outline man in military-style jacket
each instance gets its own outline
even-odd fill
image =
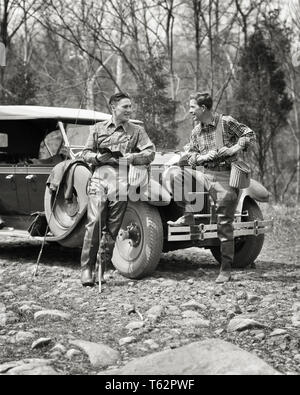
[[[128,169],[128,165],[148,165],[153,161],[156,149],[142,126],[133,123],[129,120],[132,113],[132,105],[130,97],[124,93],[120,92],[112,96],[109,102],[112,112],[112,118],[107,121],[98,123],[90,128],[90,134],[83,152],[83,159],[93,167],[93,174],[89,183],[88,196],[88,219],[81,258],[82,275],[81,280],[83,286],[93,286],[98,277],[94,267],[101,264],[103,274],[106,264],[111,260],[113,247],[115,241],[121,226],[126,209],[128,199],[124,198],[124,192],[127,191],[128,182],[122,171],[122,166]],[[98,233],[101,227],[102,235]],[[99,218],[101,222],[99,227]]]

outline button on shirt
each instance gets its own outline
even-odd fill
[[[210,123],[205,125],[201,123],[194,128],[192,132],[189,144],[185,148],[186,153],[198,153],[205,156],[210,150],[217,150],[217,145],[216,132],[219,119],[221,115],[217,113],[213,114],[213,119]],[[238,144],[245,150],[250,146],[255,145],[256,139],[254,131],[247,126],[240,123],[231,116],[224,115],[222,116],[223,136],[224,146],[229,148],[237,144]],[[225,161],[230,163],[237,159],[237,154],[228,158],[222,158],[214,159],[213,162],[217,164]]]
[[[148,165],[154,160],[155,154],[155,147],[149,138],[143,127],[130,122],[120,125],[116,127],[112,120],[98,123],[90,127],[90,132],[87,143],[83,151],[83,157],[86,162],[99,167],[99,163],[96,157],[98,153],[105,152],[105,148],[111,151],[119,151],[124,155],[128,153],[133,153],[133,165]]]

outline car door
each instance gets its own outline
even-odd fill
[[[46,184],[48,178],[54,166],[64,160],[61,154],[63,150],[63,138],[60,130],[54,130],[45,136],[45,138],[40,142],[39,156],[37,160],[34,160],[34,163],[27,166],[27,174],[25,178],[28,194],[30,201],[30,207],[31,213],[44,211],[44,199]]]
[[[7,151],[8,147],[8,137],[7,133],[1,132],[0,135],[0,214],[5,215],[12,215],[17,214],[19,209],[19,205],[17,193],[17,188],[15,171],[15,167],[11,162],[10,164],[9,156]]]
[[[46,184],[48,178],[53,168],[53,166],[46,164],[39,164],[37,165],[29,165],[27,168],[26,185],[30,200],[30,209],[31,213],[38,212],[44,212],[44,199]]]
[[[16,178],[15,173],[14,166],[10,165],[0,164],[0,214],[5,215],[17,215],[19,211],[19,204],[18,200]]]
[[[31,215],[30,200],[27,184],[28,167],[26,163],[21,163],[15,166],[15,181],[17,189],[18,209],[19,215]]]

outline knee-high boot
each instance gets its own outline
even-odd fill
[[[95,268],[99,246],[99,221],[102,221],[102,217],[104,217],[105,211],[105,205],[98,196],[94,195],[90,195],[88,205],[88,221],[86,227],[86,231],[83,245],[82,249],[81,260],[81,281],[83,286],[92,286],[94,283],[94,279],[93,272]]]

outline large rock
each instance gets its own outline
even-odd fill
[[[189,310],[187,310],[182,313],[183,318],[190,319],[198,319],[203,318],[197,311]]]
[[[156,321],[160,319],[164,311],[164,307],[159,305],[153,307],[146,312],[146,317],[151,321]]]
[[[34,314],[34,318],[36,321],[45,320],[59,321],[64,320],[69,320],[71,319],[71,315],[68,313],[63,312],[58,310],[44,310],[37,312]]]
[[[29,342],[33,340],[35,336],[33,333],[29,332],[27,332],[21,331],[17,333],[15,339],[17,344],[25,343]]]
[[[145,326],[145,323],[142,321],[134,321],[130,323],[126,326],[126,329],[132,331],[136,330],[141,329]]]
[[[247,297],[248,302],[251,304],[257,303],[261,301],[261,297],[255,294],[248,294]]]
[[[270,337],[284,336],[285,335],[288,333],[285,329],[275,329],[270,335]]]
[[[207,310],[207,307],[205,305],[201,304],[200,304],[194,300],[190,300],[190,301],[185,303],[180,306],[183,310],[188,310],[192,309],[199,310]]]
[[[195,319],[184,319],[181,321],[181,325],[190,328],[192,327],[197,328],[209,328],[210,326],[210,321],[201,318],[197,318]]]
[[[297,303],[294,303],[292,308],[293,312],[300,312],[300,302],[295,302]]]
[[[300,328],[300,314],[296,315],[294,315],[292,319],[292,323],[294,327]]]
[[[292,309],[293,311],[293,315],[292,320],[293,326],[298,327],[300,328],[300,302],[295,302]]]
[[[91,363],[93,367],[98,368],[105,368],[109,366],[113,365],[120,359],[120,355],[118,351],[116,351],[109,347],[103,344],[99,343],[95,343],[79,340],[70,341],[70,344],[76,346],[84,351],[88,356]]]
[[[38,375],[45,376],[54,376],[59,375],[52,367],[47,365],[43,365],[39,366],[34,364],[26,364],[19,367],[12,369],[8,372],[8,375],[22,375],[29,376],[27,375],[34,376],[40,376]]]
[[[279,375],[279,373],[263,361],[256,356],[245,351],[232,344],[219,340],[214,339],[201,342],[197,342],[174,350],[169,350],[157,353],[141,358],[133,360],[123,367],[117,370],[107,370],[101,373],[101,375],[141,375],[147,373],[147,375]]]
[[[6,327],[4,326],[15,323],[19,321],[19,317],[14,313],[11,311],[6,311],[8,312],[4,312],[0,313],[0,328],[2,327]]]
[[[119,340],[119,344],[120,346],[124,346],[132,343],[136,341],[136,338],[131,336],[132,337],[129,337],[123,338]]]
[[[250,329],[261,328],[265,328],[267,327],[263,324],[252,319],[239,317],[240,318],[235,318],[230,321],[227,328],[228,332],[240,331],[244,331]]]
[[[9,299],[13,297],[14,295],[15,294],[11,291],[4,291],[6,292],[2,292],[0,295],[1,298],[5,298]]]
[[[31,348],[32,350],[37,349],[39,349],[48,346],[52,341],[52,339],[50,338],[40,338],[33,342]]]
[[[0,375],[58,375],[58,373],[50,366],[51,362],[50,360],[40,359],[26,359],[24,360],[11,362],[0,365]]]
[[[170,279],[166,279],[168,280],[164,280],[160,285],[162,285],[160,286],[164,288],[173,287],[177,286],[178,282],[174,280]]]

